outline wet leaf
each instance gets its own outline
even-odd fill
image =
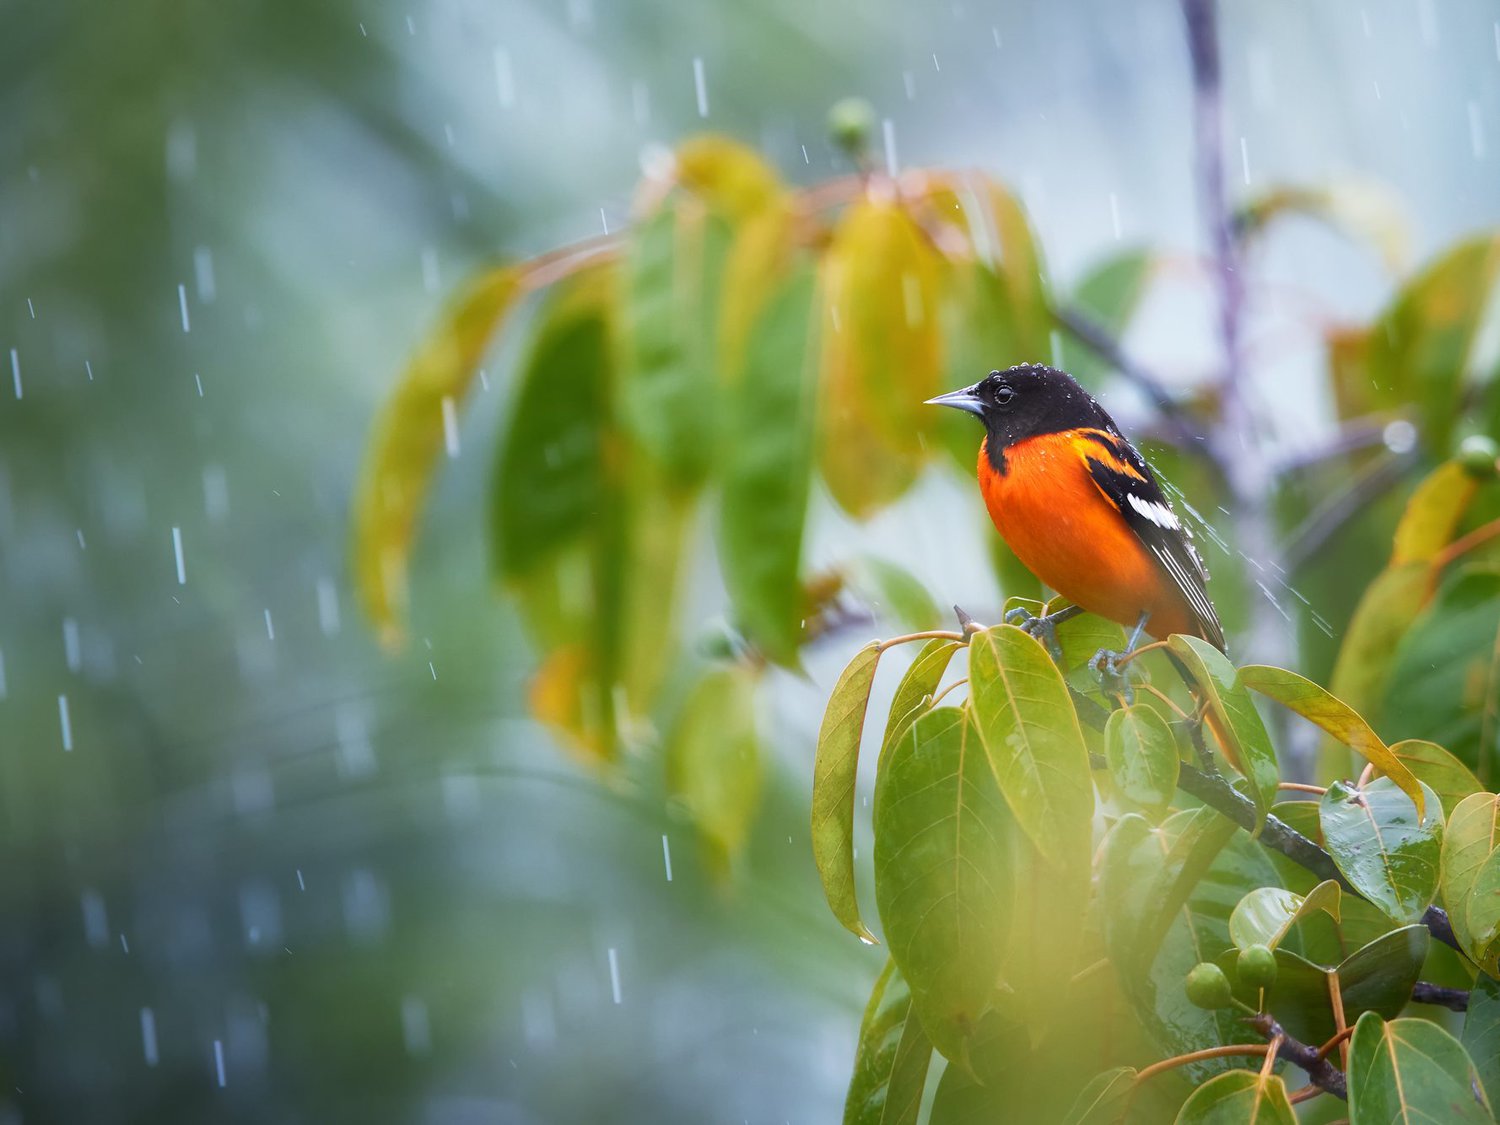
[[[1437,895],[1443,834],[1440,800],[1430,792],[1427,816],[1419,819],[1411,799],[1386,778],[1378,778],[1361,790],[1336,781],[1319,802],[1319,817],[1326,848],[1345,877],[1363,895],[1397,923],[1417,922]]]
[[[1330,683],[1334,693],[1358,709],[1379,716],[1386,714],[1385,696],[1397,647],[1432,595],[1436,582],[1434,570],[1427,561],[1414,561],[1388,567],[1377,576],[1360,599],[1344,635]],[[1348,770],[1348,754],[1324,775],[1325,781]]]
[[[621,390],[621,419],[642,450],[660,465],[671,482],[684,490],[699,486],[710,473],[717,452],[720,398],[715,346],[720,284],[730,236],[729,228],[693,200],[678,195],[631,229],[626,271],[625,332],[629,350]],[[738,434],[738,412],[727,414],[736,421],[727,433]]]
[[[855,892],[853,846],[853,822],[856,774],[866,712],[880,653],[878,643],[872,642],[859,651],[842,673],[830,697],[818,739],[813,786],[811,828],[814,858],[829,905],[838,921],[862,940],[871,943],[875,940],[860,918]]]
[[[1337,923],[1340,916],[1340,885],[1332,879],[1319,884],[1305,896],[1277,887],[1260,887],[1245,896],[1235,908],[1229,923],[1231,937],[1237,947],[1242,949],[1257,945],[1264,945],[1274,950],[1297,922],[1318,910],[1325,912]]]
[[[1445,582],[1430,608],[1404,636],[1396,650],[1384,708],[1389,727],[1406,738],[1423,738],[1440,744],[1472,768],[1481,785],[1490,785],[1500,774],[1500,640],[1500,571],[1468,570]]]
[[[1167,723],[1156,711],[1142,705],[1117,709],[1111,713],[1105,728],[1105,755],[1111,775],[1121,794],[1131,802],[1160,813],[1166,808],[1175,793],[1180,763],[1175,737]]]
[[[1274,748],[1247,690],[1239,681],[1236,671],[1224,655],[1207,642],[1195,637],[1175,635],[1169,639],[1169,647],[1182,661],[1203,694],[1211,716],[1216,722],[1216,733],[1222,733],[1231,742],[1224,749],[1251,782],[1251,797],[1257,807],[1257,831],[1276,796],[1280,775]]]
[[[965,1059],[966,1045],[988,1003],[1004,963],[1008,919],[1014,908],[1012,874],[1004,840],[1009,817],[966,711],[943,706],[918,716],[892,750],[877,782],[874,813],[876,897],[891,954],[910,987],[916,1011],[935,1046],[951,1061]]]
[[[1424,740],[1406,740],[1392,745],[1389,750],[1423,783],[1435,792],[1441,800],[1445,816],[1451,817],[1454,810],[1463,799],[1484,790],[1478,780],[1464,764],[1440,746]]]
[[[720,870],[725,870],[741,855],[759,804],[762,772],[755,720],[756,670],[742,664],[709,670],[691,690],[667,738],[665,752],[669,793],[687,808]]]
[[[1444,835],[1441,856],[1441,887],[1443,901],[1460,942],[1471,955],[1479,957],[1483,952],[1468,926],[1468,902],[1472,891],[1488,859],[1500,845],[1500,796],[1485,791],[1465,797],[1454,809]]]
[[[843,1125],[916,1125],[932,1051],[931,1043],[912,1009],[910,992],[894,961],[888,961],[872,992],[860,1030],[853,1071],[845,1102]]]
[[[1473,1064],[1460,1043],[1438,1025],[1422,1019],[1408,1018],[1386,1021],[1373,1012],[1360,1017],[1350,1042],[1348,1072],[1350,1125],[1383,1125],[1393,1122],[1491,1123],[1493,1119]]]
[[[964,646],[960,642],[938,638],[927,640],[907,670],[894,693],[882,742],[878,768],[882,768],[891,747],[895,745],[906,728],[935,694],[954,653]]]
[[[375,421],[351,505],[353,516],[352,560],[358,597],[387,645],[398,643],[403,635],[407,596],[407,566],[415,531],[435,467],[446,442],[445,428],[465,397],[492,336],[521,293],[522,270],[513,267],[489,271],[472,280],[452,302],[414,356]]]
[[[1352,953],[1334,968],[1311,962],[1282,946],[1275,950],[1278,967],[1277,980],[1267,992],[1266,1004],[1289,1034],[1304,1042],[1323,1043],[1335,1033],[1329,974],[1337,972],[1346,1020],[1351,1023],[1367,1010],[1395,1018],[1409,1003],[1413,986],[1419,978],[1430,947],[1430,935],[1423,924],[1390,931]],[[1346,895],[1345,904],[1351,906],[1354,900]]]
[[[729,392],[733,424],[725,430],[723,491],[718,530],[719,557],[737,623],[754,644],[775,662],[795,666],[803,631],[803,609],[799,577],[813,453],[815,341],[811,316],[813,283],[810,272],[802,271],[774,297],[750,341],[744,377]]]
[[[1451,248],[1406,283],[1374,325],[1366,354],[1370,375],[1384,405],[1417,404],[1421,417],[1421,429],[1430,449],[1444,455],[1448,451],[1467,366],[1487,308],[1500,264],[1500,236],[1482,235]]]
[[[1046,859],[1063,868],[1076,865],[1089,848],[1095,798],[1088,754],[1065,681],[1041,644],[1014,626],[999,625],[970,637],[970,704],[983,747],[1006,802],[1025,831]]]
[[[1175,1120],[1178,1125],[1294,1125],[1296,1120],[1282,1079],[1274,1074],[1263,1076],[1257,1071],[1239,1069],[1226,1072],[1210,1079],[1194,1091],[1183,1105]]]
[[[926,450],[923,439],[935,419],[933,409],[922,403],[947,388],[940,386],[941,344],[939,309],[940,261],[914,222],[896,202],[865,198],[848,207],[823,258],[822,442],[819,462],[825,482],[837,503],[856,518],[866,518],[904,492],[915,479]]]
[[[1481,973],[1470,991],[1469,1007],[1464,1022],[1461,1039],[1463,1045],[1476,1067],[1478,1076],[1491,1104],[1500,1093],[1500,979]]]
[[[1356,711],[1317,684],[1293,672],[1265,665],[1249,665],[1238,670],[1241,682],[1253,690],[1277,701],[1315,724],[1373,764],[1414,801],[1419,815],[1425,813],[1421,784]]]

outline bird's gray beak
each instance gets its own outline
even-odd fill
[[[947,406],[981,416],[984,410],[984,405],[974,392],[974,386],[947,393],[926,401],[926,404]]]

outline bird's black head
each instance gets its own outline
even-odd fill
[[[1035,436],[1083,428],[1098,428],[1115,435],[1119,431],[1105,410],[1067,373],[1044,365],[1026,364],[991,373],[975,385],[928,400],[932,404],[949,406],[974,414],[984,423],[988,435],[987,450],[1000,468],[1005,448]]]

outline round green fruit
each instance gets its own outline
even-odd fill
[[[1211,1010],[1231,1007],[1234,1002],[1230,983],[1224,971],[1218,965],[1208,962],[1200,962],[1188,974],[1186,980],[1186,994],[1191,1003],[1200,1008]]]
[[[1264,945],[1253,945],[1240,951],[1236,966],[1239,979],[1243,984],[1256,988],[1268,989],[1274,985],[1277,974],[1277,963],[1273,951]]]

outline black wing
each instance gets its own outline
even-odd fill
[[[1165,574],[1182,593],[1204,638],[1222,651],[1226,648],[1223,630],[1206,589],[1208,571],[1191,541],[1192,533],[1178,517],[1145,460],[1121,435],[1100,433],[1096,441],[1103,457],[1085,457],[1093,480],[1121,512],[1128,525],[1156,559]]]

